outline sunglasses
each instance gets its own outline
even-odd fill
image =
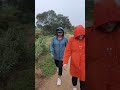
[[[61,33],[63,32],[59,32],[57,33]]]

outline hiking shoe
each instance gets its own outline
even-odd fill
[[[58,67],[57,69],[57,73],[59,71]]]
[[[58,78],[57,83],[58,86],[62,85],[61,84],[61,80],[62,79]]]
[[[73,88],[73,90],[77,90],[77,88]]]

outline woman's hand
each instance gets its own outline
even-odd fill
[[[66,72],[67,68],[67,64],[64,64],[63,67],[63,68]]]
[[[54,58],[54,56],[51,52],[51,57]]]

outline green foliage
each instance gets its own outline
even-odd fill
[[[53,60],[50,55],[51,54],[47,54],[46,58],[45,56],[44,59],[45,60],[40,63],[40,69],[42,70],[44,78],[45,77],[49,77],[55,73],[56,69],[56,67]]]
[[[19,74],[23,71],[25,70],[28,71],[26,74],[26,78],[27,76],[29,79],[30,80],[32,77],[32,73],[30,79],[29,75],[27,74],[30,71],[28,69],[34,69],[34,65],[33,67],[34,61],[34,41],[32,41],[34,37],[34,32],[33,34],[34,28],[33,30],[34,24],[34,14],[31,8],[30,4],[34,4],[34,0],[32,0],[32,2],[28,1],[31,3],[25,2],[29,0],[2,0],[2,7],[0,7],[0,45],[0,89],[3,88],[3,89],[5,88],[8,90],[9,85],[12,84],[12,86],[16,85],[16,86],[16,88],[12,89],[10,90],[16,90],[17,87],[21,87],[22,85],[22,83],[21,84],[14,83],[15,80],[21,77]],[[32,84],[34,83],[33,81],[31,82],[28,81],[29,85],[29,86],[26,85],[28,85],[26,81],[26,83],[24,83],[24,87],[33,87],[34,86],[30,86],[30,83]],[[18,73],[18,76],[16,79],[14,75],[16,73]],[[13,78],[13,83],[12,80],[10,83],[10,78]],[[23,82],[24,82],[23,78],[21,78],[21,82]],[[31,67],[28,66],[31,64]],[[23,89],[18,89],[21,90],[25,90]],[[23,73],[24,75],[25,73],[25,72]],[[30,72],[33,73],[35,72]],[[19,80],[18,82],[20,82]],[[28,90],[30,90],[29,88]],[[22,6],[24,7],[21,7]]]
[[[73,35],[74,33],[72,29],[68,29],[70,30],[65,30],[65,34],[66,33]]]
[[[46,41],[45,43],[46,39],[45,36],[43,34],[42,30],[38,28],[36,28],[35,31],[35,55],[36,61],[37,61],[39,57],[47,52],[47,50]]]
[[[20,49],[22,49],[23,45],[22,41],[20,40],[21,36],[22,35],[18,32],[20,34],[17,34],[16,30],[12,29],[8,29],[4,34],[4,37],[0,38],[0,43],[1,41],[0,46],[0,77],[5,77],[10,74],[9,73],[9,72],[14,69],[15,63],[16,65],[19,61],[19,57],[21,54]],[[19,44],[20,42],[21,44],[21,45]]]
[[[44,36],[42,30],[38,28],[36,28],[35,35],[36,38],[35,43],[35,51],[36,63],[36,67],[41,69],[42,73],[42,74],[44,77],[48,77],[54,74],[56,70],[56,68],[54,67],[56,67],[50,55],[49,48],[49,43],[45,41],[48,41],[52,39],[52,35],[51,37],[50,35]]]
[[[34,74],[33,76],[34,70],[32,69],[27,69],[29,70],[24,70],[13,74],[15,75],[11,76],[15,78],[10,78],[8,83],[9,83],[7,87],[4,89],[9,90],[33,90],[34,88],[34,82],[33,84],[34,80],[34,77],[33,79]],[[26,87],[26,85],[29,86],[30,86],[30,87]],[[28,74],[29,74],[29,75],[28,76]],[[14,81],[14,82],[13,83],[13,81]],[[32,86],[33,87],[31,87],[31,86]]]
[[[43,34],[43,30],[42,30],[38,28],[36,28],[35,31],[35,39],[38,39],[40,37],[44,37]]]
[[[72,26],[67,16],[63,16],[62,14],[58,14],[58,15],[52,10],[48,10],[50,11],[44,12],[42,13],[37,15],[36,17],[37,21],[36,23],[37,27],[42,29],[44,32],[43,34],[46,35],[55,34],[56,30],[56,28],[61,27],[65,28],[70,29]]]
[[[45,41],[44,37],[39,37],[35,42],[35,56],[37,60],[38,58],[38,57],[46,52],[47,50],[45,43]]]

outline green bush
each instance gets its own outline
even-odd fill
[[[55,73],[56,69],[56,67],[53,60],[50,55],[49,53],[44,59],[45,60],[40,63],[40,68],[42,71],[43,76],[45,77],[49,77]]]
[[[42,72],[42,74],[44,77],[48,77],[54,74],[56,70],[56,68],[54,67],[56,67],[50,55],[49,48],[49,43],[51,42],[45,42],[51,40],[52,37],[54,37],[49,35],[45,36],[42,34],[43,35],[40,34],[39,36],[38,33],[42,33],[41,30],[42,29],[36,29],[36,34],[38,35],[36,39],[35,44],[35,50],[36,64],[36,68],[40,68]]]
[[[35,39],[38,39],[40,37],[44,37],[43,34],[43,30],[42,30],[38,28],[36,28],[35,31]]]
[[[24,45],[19,38],[21,38],[21,34],[20,32],[17,36],[16,33],[17,33],[15,29],[8,29],[4,34],[4,36],[0,38],[0,43],[1,41],[0,46],[0,77],[4,77],[8,76],[10,71],[15,69],[15,68],[14,66],[18,63],[20,59],[19,56],[21,55],[20,48],[21,50],[24,46]],[[21,45],[19,44],[18,43],[18,42],[22,44]]]
[[[69,29],[65,30],[65,34],[68,34],[66,33],[73,35],[74,33],[72,29],[67,30]]]
[[[18,90],[31,90],[25,88],[30,87],[30,84],[28,86],[27,82],[32,84],[35,82],[33,81],[31,82],[27,81],[28,79],[30,80],[31,79],[33,75],[31,73],[35,73],[30,71],[29,72],[31,72],[28,76],[28,72],[26,74],[25,72],[22,74],[25,74],[27,78],[28,77],[27,80],[23,80],[20,74],[25,70],[32,69],[34,70],[34,55],[36,55],[32,53],[34,53],[34,43],[31,43],[35,41],[33,41],[34,35],[33,33],[30,35],[31,32],[35,30],[30,27],[34,27],[34,14],[33,16],[31,9],[33,8],[29,8],[30,3],[32,4],[34,4],[30,2],[29,5],[26,1],[26,3],[23,2],[27,0],[18,0],[20,1],[15,0],[3,0],[4,2],[3,4],[2,2],[2,7],[0,7],[0,45],[0,90],[10,90],[8,86],[11,84],[14,86],[15,84],[17,85],[16,88],[13,89],[16,90],[18,86],[20,88],[23,84],[17,84],[17,80],[18,78],[21,78],[21,80],[20,81],[18,80],[18,82],[24,82],[26,81],[26,83],[24,83],[24,87],[24,88]],[[15,73],[19,73],[18,74],[17,78],[14,77]],[[9,82],[10,78],[13,78],[13,81]],[[13,1],[16,1],[16,4],[12,4],[15,2]],[[25,8],[26,6],[27,4],[27,9]],[[29,66],[31,63],[31,67]],[[32,0],[33,2],[35,1],[33,0]],[[31,77],[29,77],[30,74]],[[15,82],[16,80],[16,83],[13,83]],[[27,29],[26,27],[27,25]],[[13,90],[12,88],[11,90]],[[5,88],[7,89],[4,89]]]
[[[44,54],[47,50],[45,41],[44,37],[39,37],[35,42],[35,53],[36,61],[38,59],[40,55]]]

